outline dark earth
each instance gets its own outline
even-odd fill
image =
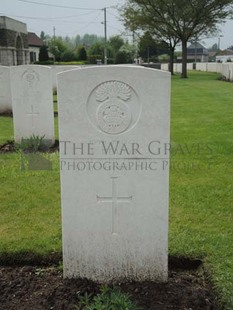
[[[92,299],[95,295],[99,293],[101,285],[85,279],[63,279],[61,268],[54,265],[47,266],[43,265],[39,266],[26,265],[14,266],[3,266],[0,259],[1,265],[0,270],[0,310],[39,310],[54,309],[56,310],[65,309],[63,310],[82,309],[77,307],[82,299],[85,295]],[[190,261],[186,259],[170,259],[169,266],[169,279],[167,283],[162,284],[150,282],[127,282],[110,284],[110,286],[118,288],[123,292],[128,293],[130,297],[141,309],[150,310],[158,310],[175,309],[179,310],[220,309],[217,305],[217,299],[204,275],[203,268],[200,261]]]
[[[16,152],[18,149],[14,142],[15,141],[8,141],[5,143],[0,145],[0,154],[7,153],[9,153]],[[50,153],[54,152],[59,151],[59,141],[57,140],[55,140],[55,144],[50,147],[45,149],[44,152],[48,152]],[[30,152],[30,150],[27,151]]]

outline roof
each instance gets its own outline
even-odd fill
[[[204,55],[208,56],[208,51],[203,45],[198,42],[194,42],[196,43],[192,43],[189,47],[188,45],[187,52],[187,54],[190,55]]]
[[[32,32],[28,32],[28,42],[29,46],[35,46],[40,47],[44,45],[43,41],[34,33]]]
[[[190,44],[188,47],[188,49],[192,49],[199,48],[197,49],[203,48],[201,49],[206,49],[203,45],[198,42],[197,42]]]
[[[228,49],[220,51],[217,53],[217,56],[224,56],[233,55],[233,51]]]

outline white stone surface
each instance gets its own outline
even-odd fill
[[[161,70],[165,71],[169,71],[169,64],[166,63],[162,63],[161,66]]]
[[[169,181],[169,155],[167,150],[169,141],[170,89],[170,73],[136,66],[100,66],[102,67],[73,70],[58,75],[58,90],[61,176],[64,276],[69,278],[76,277],[85,277],[99,281],[107,281],[125,279],[167,281],[168,243],[168,203]]]
[[[11,95],[10,76],[10,68],[5,66],[0,66],[0,113],[3,113],[12,112],[12,104]]]
[[[54,142],[54,121],[53,102],[51,78],[51,69],[45,66],[29,65],[23,66],[11,67],[11,82],[12,98],[14,122],[14,133],[15,141],[19,143],[22,138],[26,139],[34,135],[42,137],[52,143]]]
[[[196,70],[202,71],[205,72],[207,71],[207,63],[203,63],[199,62],[200,63],[196,63]]]
[[[180,63],[175,63],[174,66],[174,72],[179,73],[183,72],[182,71],[182,64]]]
[[[75,65],[52,65],[51,67],[50,65],[52,72],[52,82],[53,90],[56,90],[57,88],[57,74],[63,72],[68,71],[72,69],[76,69],[81,68],[81,66]]]
[[[187,63],[187,70],[193,70],[193,63]]]

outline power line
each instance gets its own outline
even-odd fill
[[[101,14],[103,12],[100,12],[92,21],[87,23],[85,27],[83,27],[80,29],[78,30],[83,30],[83,29],[88,27],[90,25],[94,23],[98,23],[100,22],[95,22]]]
[[[48,22],[53,22],[51,23],[57,22],[61,23],[76,24],[88,24],[89,26],[89,23],[85,22],[77,21],[62,20],[58,20],[43,18],[35,18],[22,16],[10,15],[10,14],[7,16],[21,18],[27,20],[27,19],[32,20],[38,20],[38,21],[40,20]],[[90,24],[93,23],[98,23],[100,22],[96,22],[92,21],[91,23],[90,21]]]
[[[23,0],[19,0],[17,1],[28,3],[40,5],[45,6],[55,7],[59,8],[72,9],[83,10],[98,11],[102,9],[86,8],[73,7],[69,6],[56,5],[45,3],[43,3],[35,1]]]

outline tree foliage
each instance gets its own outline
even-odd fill
[[[87,59],[87,54],[86,50],[84,46],[80,46],[80,48],[78,50],[78,60],[82,61],[86,61]]]
[[[127,0],[125,5],[121,9],[121,11],[125,24],[129,29],[134,30],[139,29],[143,31],[150,31],[154,36],[167,43],[174,52],[174,48],[179,41],[182,43],[182,77],[187,77],[187,71],[186,67],[187,63],[187,44],[189,40],[212,33],[217,30],[217,24],[223,22],[226,17],[231,13],[233,1],[231,0],[165,0]]]
[[[62,58],[62,56],[64,53],[68,48],[65,42],[62,37],[58,37],[54,39],[52,39],[48,42],[49,50],[55,57],[56,62],[57,61],[60,61]]]
[[[123,46],[125,42],[124,42],[123,38],[122,38],[118,35],[114,36],[113,36],[109,38],[108,43],[114,50],[115,52],[119,51],[119,49]]]
[[[153,37],[149,31],[147,31],[141,36],[140,36],[138,44],[138,52],[139,56],[143,58],[146,61],[156,61],[158,60],[158,56],[164,54],[169,54],[170,49],[168,47],[164,42],[158,41]]]
[[[48,61],[49,59],[48,51],[48,47],[44,45],[40,47],[39,56],[39,61],[43,62],[44,61]]]

